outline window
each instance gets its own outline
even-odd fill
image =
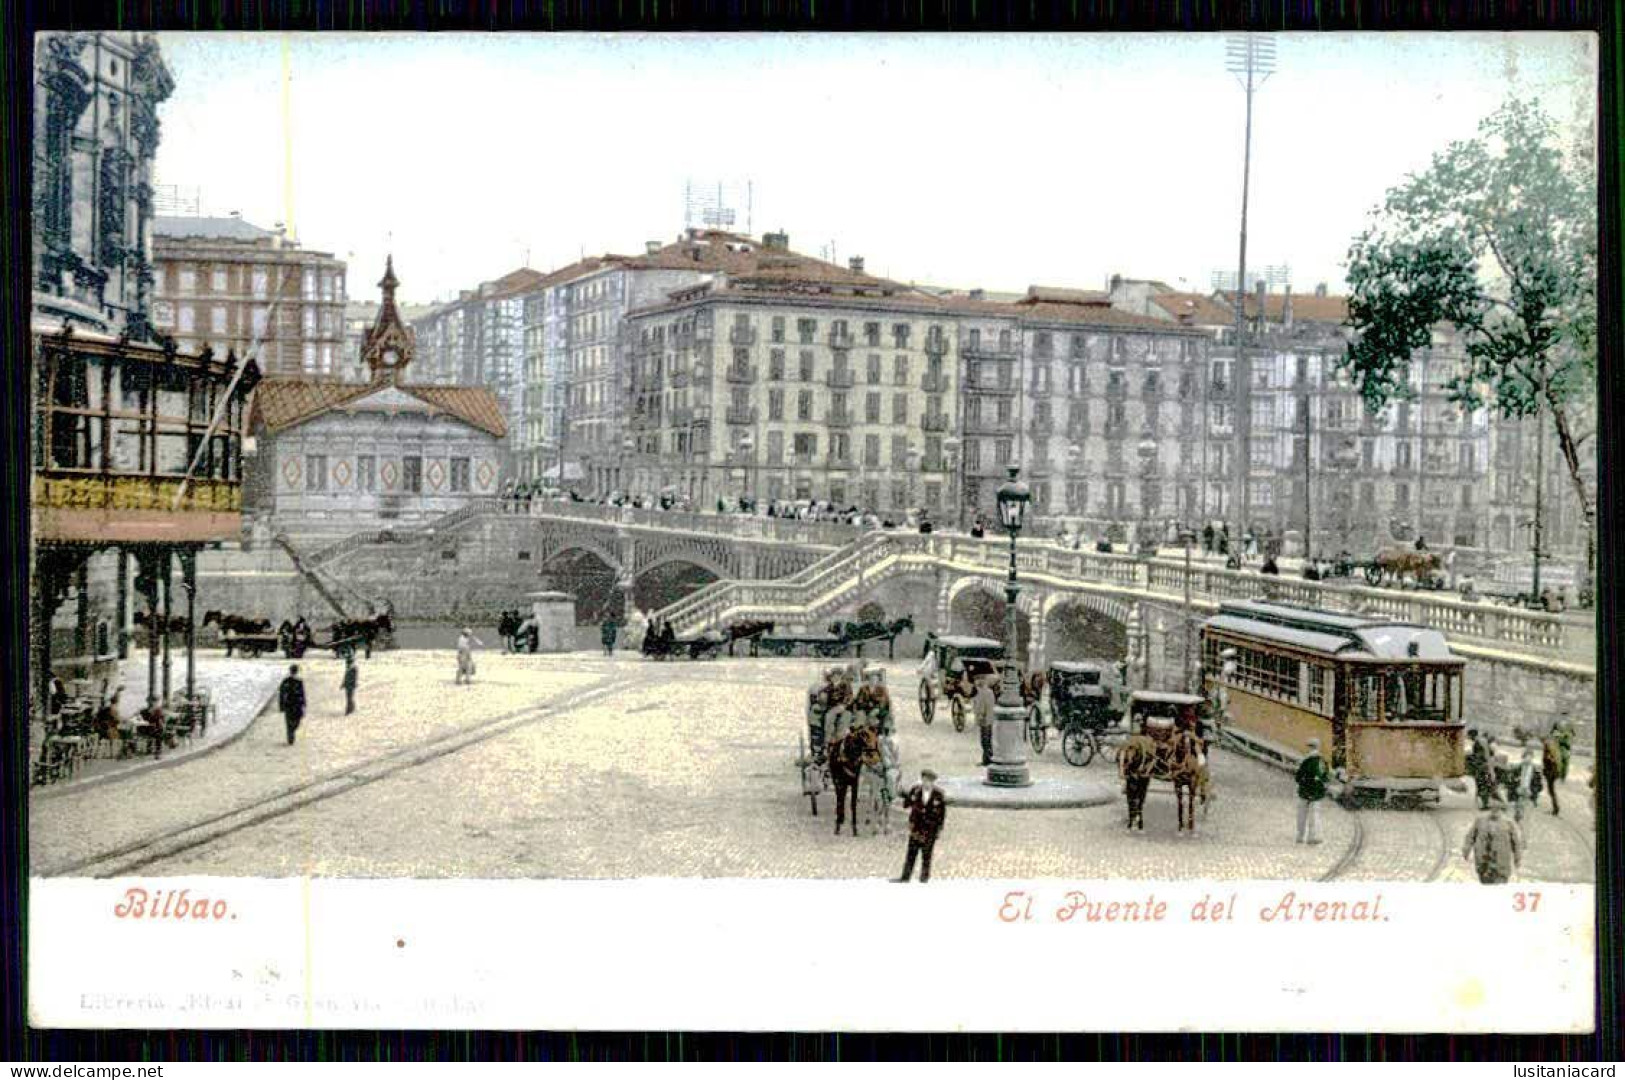
[[[1411,467],[1411,457],[1412,449],[1411,444],[1407,441],[1401,440],[1396,443],[1396,467],[1404,469]]]
[[[775,430],[768,433],[768,463],[773,464],[784,464],[784,435],[782,431]]]
[[[1461,498],[1461,508],[1464,510],[1471,510],[1474,505],[1473,487],[1469,486],[1464,486],[1461,490],[1460,494]]]
[[[357,488],[363,492],[372,492],[376,490],[376,457],[372,455],[359,455],[357,459]]]
[[[909,411],[908,406],[908,395],[899,393],[892,396],[892,423],[900,425],[907,424]]]
[[[812,420],[813,402],[813,395],[811,391],[802,390],[798,394],[797,420],[806,422]]]
[[[975,472],[981,468],[981,444],[979,440],[970,439],[965,442],[964,448],[965,460],[965,467],[967,471]]]
[[[1396,507],[1404,507],[1409,505],[1409,485],[1406,483],[1399,483],[1395,485],[1395,503]]]
[[[1459,448],[1459,466],[1462,471],[1470,473],[1474,471],[1475,465],[1475,449],[1471,444],[1463,443]]]
[[[470,489],[470,459],[463,457],[453,457],[450,461],[450,490],[454,493],[467,493]]]
[[[782,343],[785,339],[785,318],[782,316],[773,316],[771,324],[771,341],[775,343]],[[782,363],[782,350],[777,351]]]
[[[807,462],[816,457],[818,441],[816,433],[795,433],[794,438],[794,452],[798,461]]]
[[[817,324],[815,319],[802,318],[797,320],[798,337],[801,344],[812,344],[816,336]]]
[[[257,306],[252,309],[251,321],[252,332],[256,338],[263,338],[267,332],[269,315],[269,308],[264,306]]]
[[[1273,401],[1267,400],[1254,400],[1251,405],[1251,419],[1253,428],[1266,428],[1273,425]]]
[[[196,329],[196,311],[192,306],[182,304],[179,308],[179,331],[184,334],[194,333]]]
[[[308,300],[315,299],[316,293],[315,273],[313,269],[306,269],[303,274],[303,285],[302,294],[304,298]]]
[[[1375,505],[1375,486],[1373,482],[1365,481],[1361,483],[1360,498],[1360,503],[1363,508],[1373,508]]]
[[[306,492],[316,492],[325,491],[327,487],[327,460],[325,454],[306,455]]]
[[[892,325],[893,347],[897,349],[908,349],[910,329],[909,324],[899,323]]]
[[[894,361],[894,385],[907,386],[909,379],[909,365],[908,358],[904,356],[895,356]]]
[[[868,346],[876,346],[880,345],[881,339],[881,324],[878,322],[866,322],[864,326],[865,341]]]
[[[190,268],[183,268],[178,271],[177,280],[177,291],[183,295],[196,293],[196,272]]]
[[[324,374],[331,374],[333,365],[333,345],[330,343],[324,343],[321,347],[321,369]]]
[[[407,456],[402,459],[402,490],[409,493],[417,494],[422,492],[422,458],[418,456]]]
[[[321,296],[324,301],[332,301],[334,297],[334,287],[335,279],[333,275],[323,274],[320,279],[321,283]]]
[[[996,404],[996,415],[997,423],[1002,426],[1008,425],[1011,422],[1013,413],[1013,402],[1007,399],[1001,399]]]
[[[880,354],[869,354],[867,358],[867,382],[871,385],[879,385],[882,380],[882,368]]]
[[[995,464],[1001,468],[1007,466],[1012,458],[1012,439],[1002,438],[995,441]]]
[[[769,421],[782,421],[784,417],[785,394],[783,390],[776,389],[770,391],[768,397]]]
[[[868,392],[865,397],[865,423],[879,423],[881,414],[881,394],[877,392]]]
[[[849,437],[846,433],[831,433],[830,440],[830,457],[832,461],[847,462],[850,458]]]
[[[210,328],[212,333],[224,335],[227,331],[227,308],[223,305],[216,305],[211,308],[210,317]]]
[[[1034,355],[1041,357],[1049,357],[1053,351],[1053,338],[1050,331],[1038,331],[1034,337]]]
[[[785,355],[783,349],[774,349],[770,351],[769,376],[770,381],[782,381],[785,376]]]
[[[223,267],[217,267],[212,270],[211,277],[211,288],[216,293],[223,293],[228,290],[227,277],[227,270]]]
[[[909,442],[906,435],[894,435],[891,441],[890,456],[892,468],[901,468],[906,466],[909,447]]]
[[[1252,504],[1260,509],[1274,506],[1274,490],[1272,481],[1254,481],[1251,486]]]
[[[1269,468],[1274,462],[1272,440],[1255,438],[1250,441],[1250,452],[1249,459],[1251,467],[1255,470]]]
[[[865,438],[863,464],[867,467],[877,467],[880,463],[880,436],[876,434],[867,434]]]
[[[814,378],[814,356],[811,350],[802,350],[799,354],[799,379],[803,382],[812,382]]]
[[[316,347],[314,343],[308,342],[303,345],[302,356],[303,367],[306,372],[314,372],[316,367],[317,359]]]

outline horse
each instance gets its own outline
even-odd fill
[[[1173,785],[1176,797],[1178,821],[1177,831],[1195,833],[1195,803],[1200,796],[1206,808],[1206,767],[1200,741],[1192,731],[1178,730],[1173,735],[1167,753],[1167,775]]]
[[[189,621],[183,616],[171,616],[166,622],[161,616],[155,617],[149,612],[137,609],[133,616],[133,620],[137,626],[145,629],[156,625],[159,634],[163,636],[184,635],[190,626]]]
[[[250,618],[233,614],[228,614],[218,610],[209,610],[205,615],[200,625],[206,627],[212,624],[217,625],[222,633],[245,634],[260,634],[270,632],[273,623],[267,618]]]
[[[890,734],[877,737],[878,761],[871,763],[865,762],[863,772],[869,779],[870,798],[867,804],[868,812],[867,823],[871,828],[871,833],[890,835],[890,814],[892,805],[901,795],[900,759],[895,739]]]
[[[881,761],[878,739],[873,728],[854,723],[840,738],[829,741],[827,755],[829,773],[836,792],[836,820],[835,833],[839,835],[849,803],[852,816],[852,836],[858,836],[858,788],[865,767]]]
[[[734,655],[734,644],[744,639],[752,643],[753,656],[756,643],[755,639],[772,632],[775,627],[774,622],[763,620],[744,620],[730,624],[726,631],[726,641],[730,656]]]

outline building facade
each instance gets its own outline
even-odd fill
[[[160,136],[158,106],[172,94],[173,82],[153,35],[109,32],[43,33],[36,36],[33,157],[32,270],[35,312],[47,317],[70,320],[88,329],[116,333],[128,331],[136,341],[149,338],[148,314],[153,290],[151,238],[152,167]]]
[[[283,227],[265,231],[234,215],[227,217],[159,217],[154,220],[155,297],[152,323],[187,348],[211,347],[218,355],[246,355],[257,347],[256,358],[269,376],[342,379],[350,365],[344,355],[346,264],[329,253],[305,249],[287,239]]]
[[[486,387],[425,386],[410,378],[416,343],[394,303],[395,280],[391,263],[379,285],[384,293],[379,315],[362,346],[371,381],[359,385],[335,379],[268,379],[258,388],[250,421],[260,445],[245,480],[245,499],[254,513],[269,516],[275,529],[300,538],[339,536],[363,529],[420,523],[497,492],[505,425],[497,399]]]

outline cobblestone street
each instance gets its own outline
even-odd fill
[[[633,657],[481,655],[473,687],[454,685],[452,652],[403,650],[362,662],[358,712],[345,718],[338,662],[319,658],[302,664],[311,708],[295,746],[287,747],[280,715],[270,709],[236,742],[195,762],[33,802],[30,832],[35,873],[285,876],[548,877],[713,876],[766,877],[884,877],[898,873],[904,845],[904,816],[894,812],[891,835],[834,836],[832,795],[812,818],[794,765],[808,687],[822,663],[768,659],[656,664]],[[951,810],[937,853],[935,875],[965,878],[1130,878],[1472,880],[1459,846],[1473,816],[1470,796],[1452,792],[1442,810],[1347,810],[1324,804],[1322,845],[1293,844],[1295,800],[1289,775],[1221,752],[1212,761],[1217,798],[1194,839],[1175,834],[1172,795],[1152,791],[1144,833],[1125,833],[1120,804],[1067,811]],[[1592,881],[1594,836],[1583,765],[1561,791],[1563,818],[1543,810],[1529,818],[1523,879]],[[906,780],[928,765],[946,777],[975,775],[979,751],[975,729],[956,734],[944,716],[928,728],[919,720],[912,663],[887,664]],[[1081,771],[1064,763],[1054,740],[1032,767],[1035,777],[1107,777],[1112,766],[1100,761]]]

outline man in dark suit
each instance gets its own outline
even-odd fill
[[[921,884],[929,880],[934,846],[945,821],[946,803],[944,794],[935,784],[937,774],[929,768],[921,771],[921,782],[909,790],[904,799],[904,804],[909,810],[909,836],[904,868],[897,882],[902,883],[910,881],[917,856],[921,858]]]
[[[345,715],[352,715],[355,710],[355,696],[358,684],[358,671],[353,652],[348,652],[345,657],[346,665],[341,684],[346,696]]]
[[[290,665],[290,673],[281,683],[279,689],[279,708],[284,716],[288,744],[292,745],[295,740],[295,734],[302,721],[306,706],[306,697],[303,683],[298,674],[299,670],[298,665]]]

